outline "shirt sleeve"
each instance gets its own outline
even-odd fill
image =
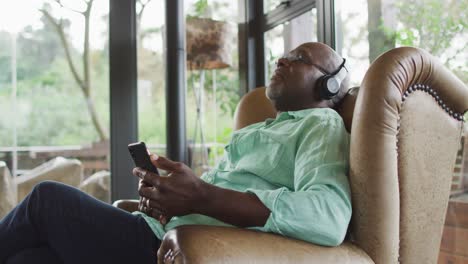
[[[299,137],[295,159],[294,178],[294,190],[284,187],[274,190],[262,190],[248,189],[247,192],[254,193],[265,205],[271,212],[266,224],[262,227],[252,228],[267,232],[272,232],[326,246],[338,246],[344,239],[352,213],[349,185],[347,177],[349,153],[349,136],[344,128],[342,121],[336,118],[309,124],[303,136]]]

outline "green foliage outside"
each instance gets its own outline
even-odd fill
[[[462,0],[449,0],[445,1],[435,0],[419,0],[415,1],[399,1],[395,3],[398,11],[398,24],[397,29],[392,30],[387,28],[382,29],[388,34],[395,36],[397,46],[415,46],[426,50],[438,58],[464,82],[468,84],[468,16],[466,10],[468,10],[468,1]]]

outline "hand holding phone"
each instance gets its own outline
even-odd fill
[[[136,166],[154,173],[158,175],[160,175],[157,169],[152,163],[150,159],[149,153],[144,142],[138,142],[136,143],[132,143],[128,145],[128,149]]]
[[[128,149],[136,167],[140,167],[141,168],[159,175],[157,168],[153,165],[150,159],[149,153],[144,142],[138,142],[136,143],[132,143],[128,145]],[[138,207],[139,211],[143,212],[148,215],[154,217],[159,220],[162,224],[166,224],[168,220],[167,220],[166,216],[160,215],[154,215],[153,208],[148,207],[147,203],[142,201],[148,201],[140,197],[139,203]],[[139,188],[144,187],[148,187],[152,185],[143,181],[141,181]]]

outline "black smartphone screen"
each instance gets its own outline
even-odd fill
[[[159,173],[157,169],[151,162],[150,157],[148,153],[148,151],[144,142],[139,142],[135,143],[128,144],[128,148],[136,167],[139,167],[159,175]]]

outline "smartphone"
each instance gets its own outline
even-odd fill
[[[150,157],[148,151],[144,142],[139,142],[135,143],[132,143],[128,145],[128,149],[131,155],[136,167],[139,167],[159,175],[159,173],[157,169],[151,162]]]

